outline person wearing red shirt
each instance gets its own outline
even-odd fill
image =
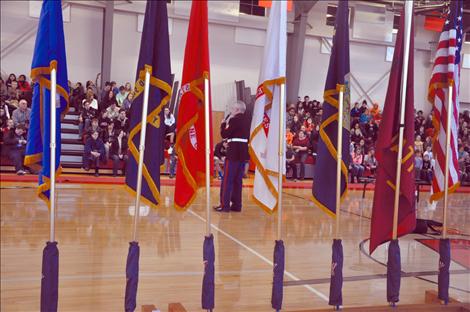
[[[29,83],[26,80],[26,76],[22,74],[23,75],[19,75],[18,80],[18,89],[23,92],[29,92],[31,91],[31,87]]]
[[[359,182],[359,178],[362,177],[364,171],[363,160],[363,155],[360,148],[358,147],[352,152],[351,156],[352,160],[351,168],[352,167],[351,173],[352,183],[354,183],[355,178],[358,184]]]

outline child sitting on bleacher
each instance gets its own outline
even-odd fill
[[[23,175],[27,172],[24,169],[23,165],[25,154],[25,148],[27,143],[26,138],[27,138],[26,133],[26,128],[20,124],[14,130],[13,128],[9,130],[4,139],[4,143],[8,156],[14,164],[17,175]]]
[[[95,165],[95,176],[99,176],[99,166],[100,162],[106,161],[105,148],[103,142],[99,137],[98,131],[94,131],[88,139],[85,145],[83,159],[83,166],[86,171],[90,170],[90,165],[93,164]]]
[[[423,158],[423,163],[421,171],[421,179],[426,181],[430,183],[432,180],[433,175],[432,168],[431,159],[430,159],[428,154],[425,154]]]
[[[84,106],[81,112],[80,111],[79,122],[79,139],[82,139],[84,129],[86,129],[90,126],[92,119],[96,117],[97,111],[93,108],[91,107],[91,103],[88,101],[84,101]]]

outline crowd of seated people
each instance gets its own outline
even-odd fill
[[[93,166],[98,177],[100,165],[111,159],[113,165],[113,175],[117,176],[120,169],[124,176],[128,157],[128,139],[130,128],[129,116],[134,96],[132,86],[129,82],[119,88],[115,82],[106,82],[103,89],[99,90],[92,80],[86,82],[85,86],[80,82],[73,84],[69,80],[69,103],[79,114],[78,120],[79,138],[85,145],[83,157],[83,168],[88,171]],[[17,174],[25,174],[28,169],[23,167],[24,154],[31,111],[32,84],[28,83],[25,75],[20,75],[17,79],[15,74],[10,74],[6,81],[0,78],[0,143],[2,143],[2,156],[8,157],[15,165]],[[172,149],[174,142],[176,128],[175,119],[168,108],[165,108],[165,134],[168,144],[167,148]],[[170,165],[174,172],[175,164]],[[176,162],[176,156],[171,158]]]
[[[287,148],[286,153],[286,165],[292,172],[292,179],[304,179],[305,173],[305,163],[309,155],[316,156],[319,134],[323,111],[321,102],[314,100],[311,102],[309,96],[304,96],[303,102],[299,96],[297,104],[289,104],[287,108],[286,127],[286,144]],[[350,164],[351,180],[357,180],[363,175],[365,171],[374,174],[377,167],[377,160],[373,149],[377,136],[381,115],[378,104],[374,103],[370,108],[366,100],[360,105],[356,102],[350,113],[351,144],[350,151]],[[297,172],[297,163],[300,168],[300,172]]]
[[[70,93],[70,105],[79,112],[79,138],[85,143],[85,152],[83,156],[83,167],[88,170],[93,166],[98,176],[100,163],[110,160],[113,162],[113,174],[117,175],[120,169],[124,175],[128,155],[127,138],[129,134],[129,115],[134,96],[132,86],[129,82],[119,87],[114,81],[106,83],[101,91],[91,79],[83,86],[80,81],[72,85],[69,81]],[[25,75],[10,74],[6,80],[0,79],[0,141],[2,145],[1,155],[11,158],[18,174],[25,174],[28,169],[23,166],[24,153],[31,111],[32,87]],[[319,131],[323,112],[322,103],[305,96],[303,100],[299,97],[296,103],[287,104],[286,125],[286,166],[291,170],[293,180],[305,178],[305,162],[309,156],[315,157],[319,138]],[[350,178],[353,183],[365,175],[374,176],[378,164],[375,154],[375,149],[381,118],[381,111],[377,102],[371,105],[365,100],[360,103],[354,103],[350,111]],[[435,162],[433,151],[433,138],[435,131],[431,113],[425,117],[424,112],[420,110],[415,113],[414,131],[415,167],[416,179],[432,181],[433,169]],[[458,154],[459,174],[462,181],[470,182],[470,113],[467,109],[459,114],[458,141]],[[164,121],[166,148],[170,157],[170,176],[174,177],[177,158],[173,147],[175,139],[176,119],[167,106],[164,110]],[[225,150],[223,142],[215,148],[217,152],[215,176],[221,176]]]
[[[299,97],[296,103],[291,103],[287,105],[286,125],[286,166],[292,170],[292,178],[295,180],[299,179],[303,180],[305,176],[305,163],[309,155],[316,155],[319,136],[319,128],[323,111],[321,102],[315,100],[311,101],[309,96],[305,96],[303,100]],[[300,172],[297,172],[297,163],[300,167]]]
[[[6,82],[0,77],[0,132],[1,156],[9,158],[14,165],[17,175],[24,175],[29,169],[24,167],[24,160],[27,141],[27,133],[29,128],[31,111],[30,106],[30,102],[32,97],[31,86],[27,81],[25,75],[20,75],[17,79],[15,74],[10,74]]]
[[[459,118],[458,137],[457,141],[458,145],[458,156],[459,170],[461,181],[466,182],[470,182],[470,111],[467,110],[459,114]]]
[[[382,118],[378,103],[374,103],[371,108],[364,99],[361,103],[356,102],[351,109],[350,114],[350,176],[351,182],[359,182],[360,178],[366,175],[375,175],[378,162],[375,153],[375,145],[377,138],[379,125]]]
[[[124,86],[117,87],[116,81],[106,82],[98,98],[97,89],[92,81],[87,81],[85,90],[80,82],[76,83],[74,88],[71,89],[71,104],[80,112],[79,121],[79,137],[85,142],[85,148],[83,158],[83,168],[88,171],[93,166],[95,169],[95,175],[99,176],[99,168],[100,164],[108,160],[112,160],[113,164],[113,175],[117,176],[120,169],[124,176],[128,158],[128,140],[130,123],[129,116],[134,96],[132,86],[128,81]],[[171,158],[174,163],[176,160],[172,146],[174,144],[175,128],[175,119],[167,106],[164,110],[165,119],[164,123],[165,127],[165,135],[168,142],[169,154],[173,154]],[[169,167],[174,170],[175,164]],[[174,176],[174,171],[169,174]]]
[[[310,101],[309,96],[305,96],[303,101],[299,98],[297,103],[288,105],[286,121],[286,168],[292,170],[292,177],[295,181],[298,178],[303,179],[306,158],[310,155],[315,156],[318,142],[322,113],[322,104],[318,101]],[[350,144],[349,167],[351,182],[358,182],[363,175],[375,176],[378,163],[375,153],[375,149],[380,123],[382,117],[379,105],[375,102],[371,107],[365,99],[362,103],[354,103],[350,113]],[[435,156],[433,152],[433,138],[435,131],[431,112],[426,118],[420,109],[415,115],[415,140],[414,144],[415,154],[415,173],[416,179],[431,182],[435,163]],[[461,181],[470,182],[470,112],[466,110],[459,113],[458,140],[458,159]],[[297,164],[299,164],[300,172],[297,172]]]
[[[113,160],[113,175],[117,176],[120,169],[124,176],[128,158],[127,154],[128,152],[127,139],[130,130],[129,115],[132,102],[132,96],[128,96],[133,93],[130,82],[118,88],[115,82],[106,82],[101,93],[92,81],[88,81],[84,88],[82,83],[78,82],[72,87],[70,87],[70,103],[79,114],[79,139],[83,141],[85,145],[83,157],[83,167],[87,172],[91,167],[95,167],[95,176],[99,175],[100,164],[105,163],[109,160]]]

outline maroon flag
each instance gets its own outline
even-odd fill
[[[378,167],[371,222],[370,245],[370,254],[381,244],[392,239],[395,190],[400,120],[400,97],[404,56],[404,14],[402,14],[395,48],[382,120],[379,131],[376,149],[377,149]],[[416,225],[414,163],[414,94],[413,89],[414,29],[412,21],[411,30],[410,47],[406,91],[405,115],[403,145],[401,172],[398,223],[397,235],[402,236],[413,231]]]

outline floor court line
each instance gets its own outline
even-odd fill
[[[343,280],[344,282],[357,281],[366,281],[376,279],[383,279],[387,278],[387,274],[371,274],[373,275],[352,276],[344,277]],[[320,279],[310,279],[298,281],[288,281],[283,284],[286,286],[296,286],[306,284],[324,284],[330,282],[330,278],[322,278]],[[401,275],[402,279],[404,277],[431,276],[436,276],[440,273],[437,271],[423,271],[421,272],[403,272]],[[465,269],[461,270],[450,270],[450,275],[469,274],[470,270]]]
[[[245,244],[228,233],[224,231],[212,223],[211,222],[211,227],[220,233],[233,241],[253,254],[267,263],[271,266],[273,266],[273,262],[247,245]],[[322,299],[328,303],[329,299],[326,295],[314,288],[309,285],[302,285],[302,286]],[[207,220],[189,208],[187,211],[205,223]],[[295,281],[300,281],[301,279],[289,272],[285,270],[284,274],[290,278]]]
[[[111,279],[125,279],[125,273],[113,274],[89,275],[59,275],[59,281],[77,281],[88,280]],[[176,271],[174,272],[139,272],[139,278],[154,277],[161,277],[184,276],[202,276],[204,272],[202,271]],[[41,278],[40,274],[36,277],[30,277],[8,278],[0,279],[1,283],[13,283],[30,282],[39,281]],[[248,273],[252,274],[261,273],[271,272],[271,270],[243,270],[241,271],[219,271],[218,274],[223,275],[232,275],[240,273]]]

